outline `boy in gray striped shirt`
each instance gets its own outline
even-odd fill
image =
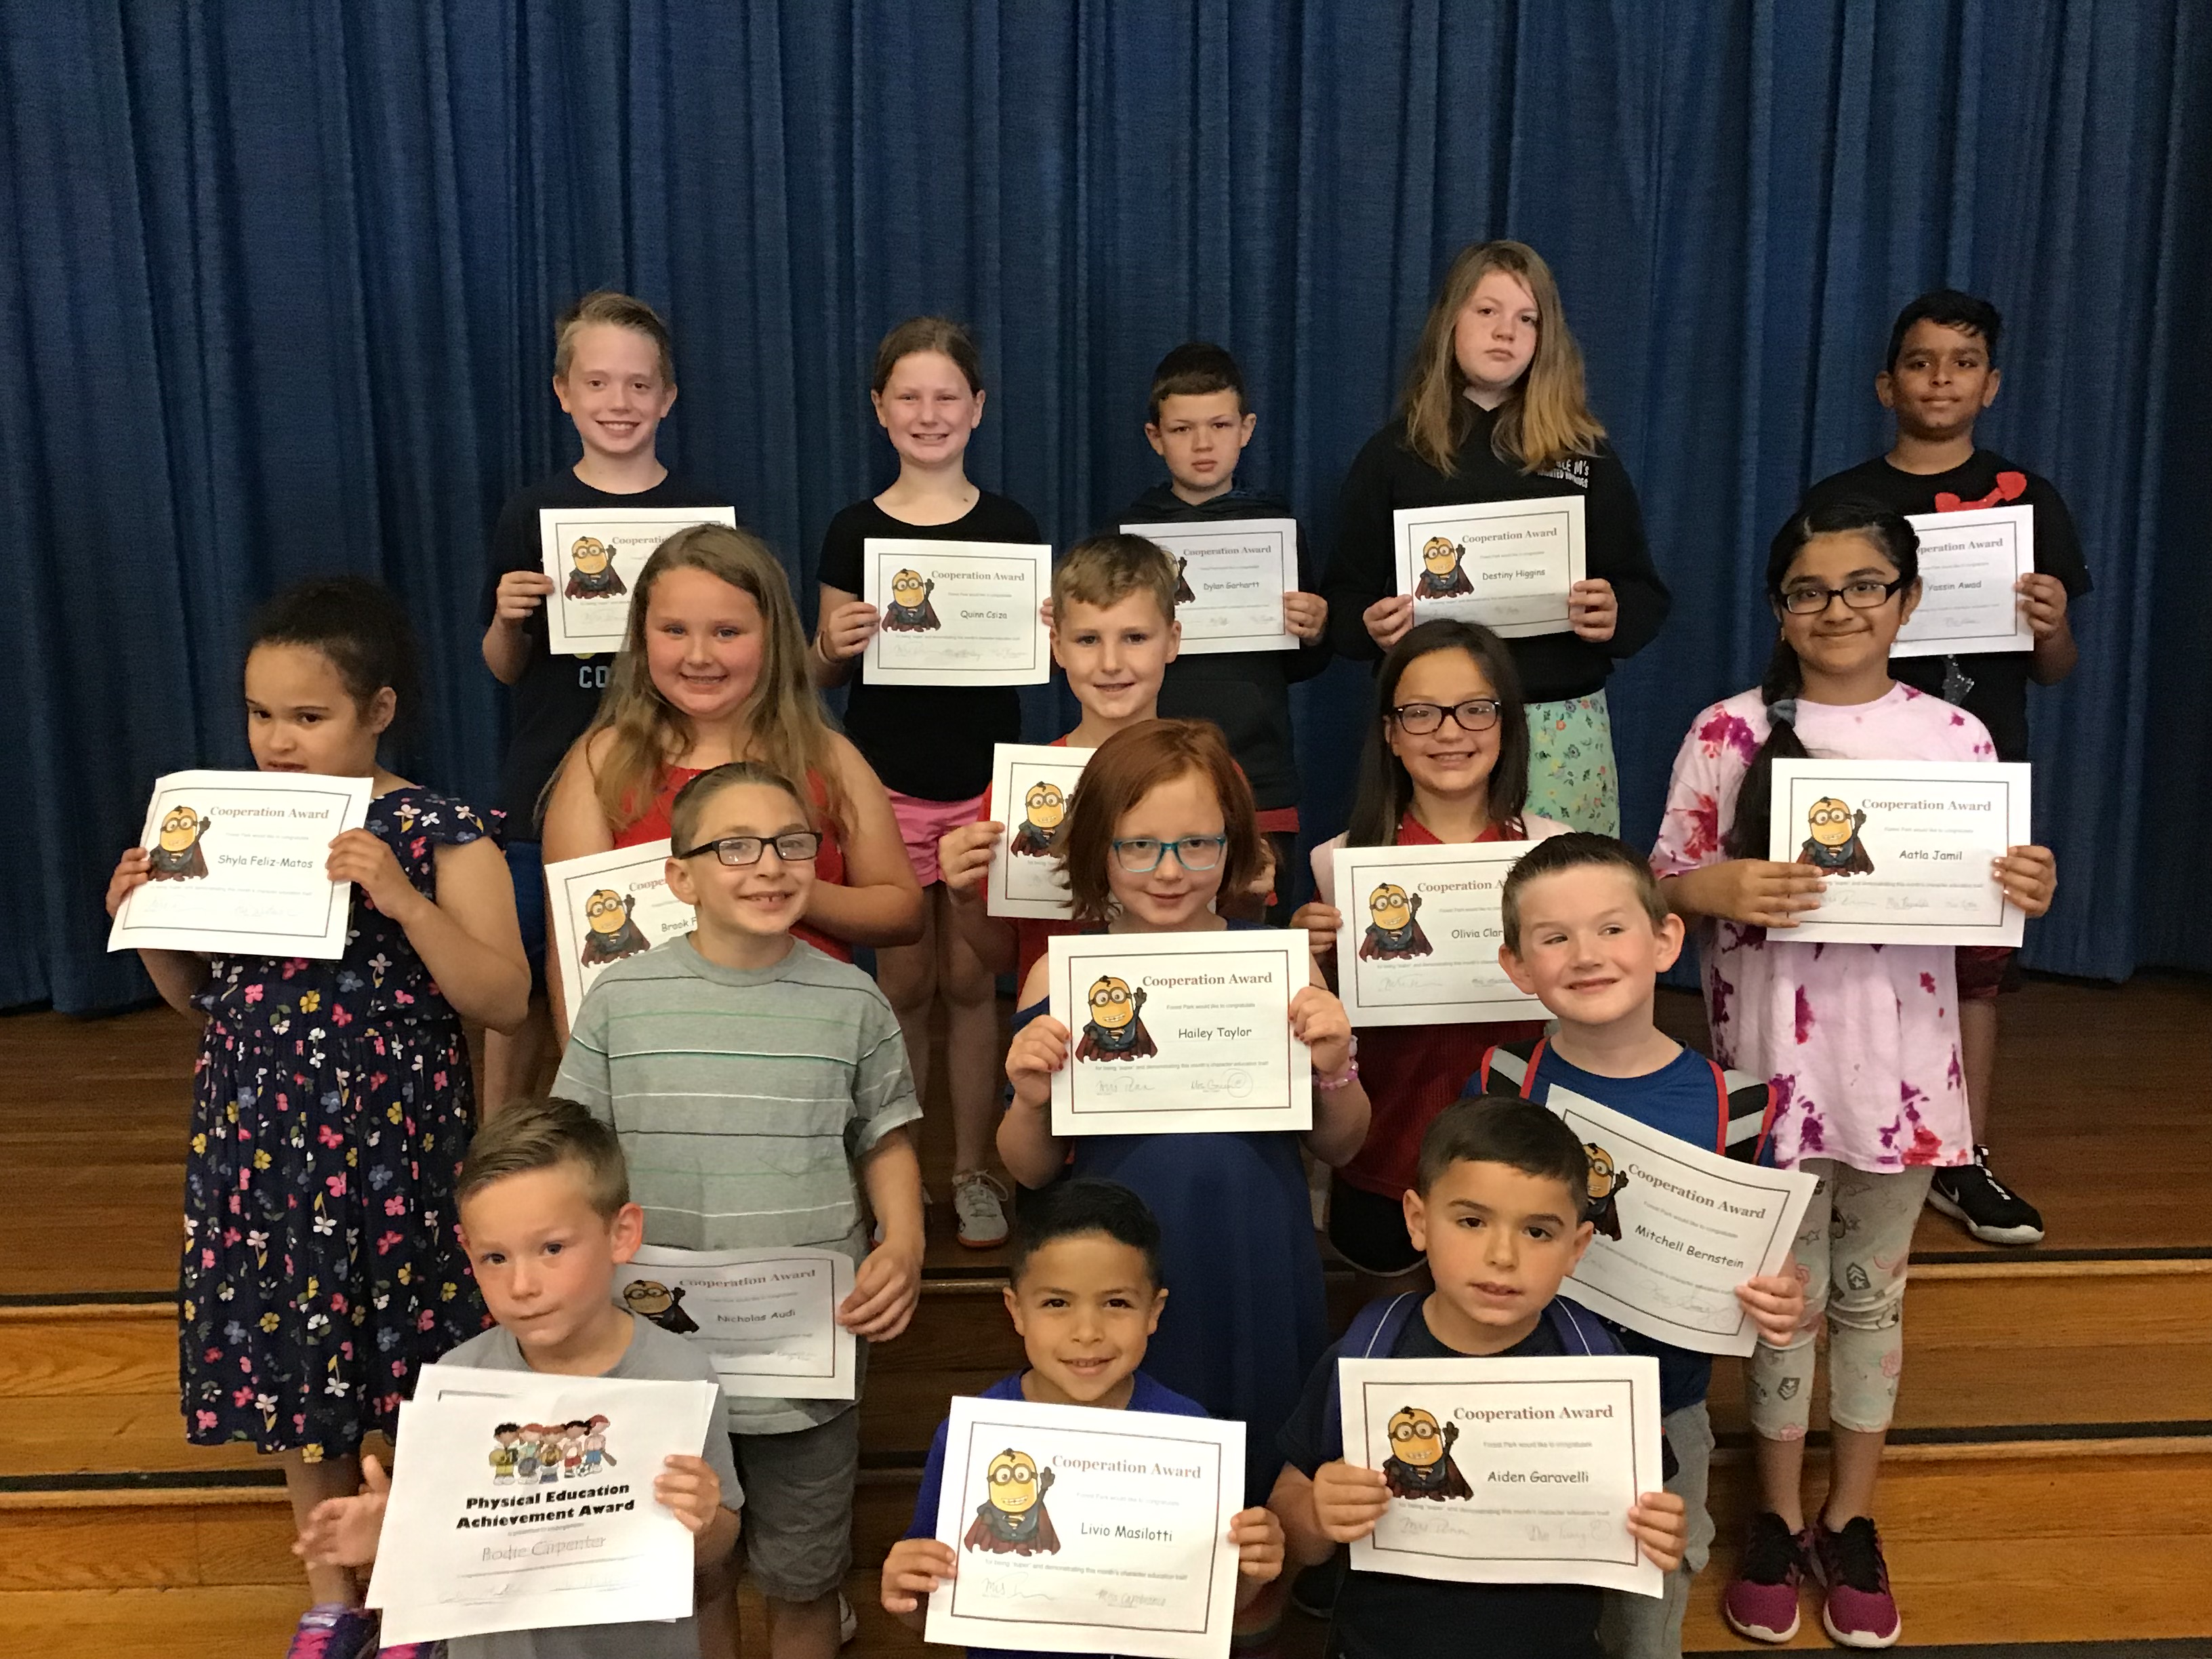
[[[921,1116],[896,1016],[872,979],[790,936],[813,890],[819,838],[797,788],[767,768],[742,761],[702,773],[678,795],[672,810],[671,891],[696,908],[693,933],[606,968],[583,1002],[555,1087],[617,1130],[651,1245],[699,1251],[798,1245],[844,1249],[859,1265],[838,1322],[873,1343],[904,1330],[918,1298],[923,1237],[921,1181],[908,1124]],[[747,1496],[746,1559],[769,1606],[777,1655],[832,1657],[839,1645],[837,1589],[848,1570],[860,1431],[853,1401],[727,1399],[733,1451]],[[882,1230],[882,1243],[871,1251],[860,1188]]]

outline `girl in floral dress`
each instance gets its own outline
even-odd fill
[[[1850,1646],[1889,1646],[1902,1628],[1870,1515],[1875,1480],[1902,1370],[1901,1313],[1911,1234],[1935,1168],[1968,1162],[1972,1140],[1960,1067],[1954,947],[1790,943],[1786,931],[1817,906],[1828,877],[1810,865],[1766,860],[1773,758],[1993,762],[1991,739],[1974,716],[1889,678],[1890,645],[1919,600],[1916,533],[1902,517],[1870,503],[1843,501],[1796,516],[1775,538],[1765,581],[1782,631],[1763,684],[1702,711],[1678,753],[1654,865],[1674,908],[1698,928],[1714,1058],[1774,1085],[1778,1161],[1820,1176],[1794,1250],[1808,1284],[1806,1326],[1789,1347],[1757,1349],[1747,1382],[1762,1502],[1723,1610],[1736,1631],[1761,1640],[1787,1642],[1797,1629],[1799,1583],[1809,1569],[1824,1584],[1823,1622],[1832,1638]],[[1832,1477],[1823,1513],[1808,1527],[1799,1496],[1818,1328],[1825,1312],[1829,1334]],[[2056,879],[2049,850],[2012,847],[1991,867],[2008,900],[2033,916],[2048,909]]]
[[[180,1382],[188,1439],[200,1445],[244,1440],[283,1460],[295,1516],[357,1488],[362,1436],[390,1431],[417,1368],[483,1328],[485,1318],[458,1239],[452,1191],[474,1119],[464,1018],[510,1030],[525,1018],[530,981],[503,857],[483,819],[466,805],[400,779],[378,764],[378,743],[414,690],[412,638],[397,601],[373,582],[344,577],[311,581],[277,597],[255,617],[243,677],[249,740],[258,769],[373,778],[368,823],[331,842],[327,874],[354,885],[348,949],[339,962],[235,957],[148,949],[140,955],[165,1000],[205,1022],[196,1068],[181,1281]],[[374,1634],[357,1582],[343,1569],[309,1569],[313,1605],[291,1644],[297,1659],[350,1658]],[[137,847],[122,854],[106,898],[111,914],[149,875],[149,853]]]

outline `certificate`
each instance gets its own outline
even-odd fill
[[[935,1537],[956,1551],[958,1574],[929,1596],[924,1640],[975,1648],[1192,1659],[1226,1659],[1239,1577],[1237,1548],[1227,1540],[1231,1522],[1242,1506],[1245,1429],[1242,1423],[1145,1413],[958,1397],[951,1401]]]
[[[1161,545],[1176,562],[1178,574],[1176,619],[1181,625],[1180,652],[1183,655],[1297,649],[1302,641],[1285,626],[1283,594],[1299,589],[1297,525],[1293,519],[1284,518],[1214,521],[1200,524],[1136,524],[1121,526],[1121,533],[1142,537]]]
[[[1072,1034],[1068,1061],[1052,1079],[1051,1131],[1054,1135],[1310,1130],[1312,1125],[1311,1069],[1307,1048],[1291,1035],[1287,1016],[1290,999],[1310,981],[1310,945],[1297,930],[1256,929],[1188,933],[1080,934],[1053,938],[1048,944],[1048,1010]]]
[[[1371,1534],[1350,1545],[1353,1569],[1456,1583],[1580,1583],[1658,1596],[1664,1577],[1628,1531],[1628,1513],[1642,1492],[1662,1488],[1657,1359],[1647,1355],[1599,1358],[1339,1360],[1343,1441],[1346,1462],[1384,1473],[1393,1500]]]
[[[1828,878],[1819,908],[1802,915],[1797,927],[1770,936],[1770,942],[2021,945],[2025,913],[2005,900],[1990,865],[2013,846],[2030,843],[2030,766],[2018,763],[1917,763],[1779,760],[1774,762],[1769,858],[1811,866]]]
[[[325,873],[332,839],[364,824],[373,786],[369,778],[257,771],[189,770],[161,776],[149,802],[140,842],[150,854],[149,879],[125,898],[112,924],[107,949],[167,949],[226,955],[336,960],[345,955],[349,923],[352,884],[331,881]]]
[[[1053,854],[1076,783],[1093,750],[1064,746],[1002,744],[994,745],[990,817],[1008,827],[994,851],[987,883],[986,913],[994,916],[1066,920],[1070,908],[1067,885]]]
[[[1892,658],[2032,650],[2034,641],[2014,584],[2034,570],[2033,507],[2011,507],[1914,515],[1907,519],[1920,537],[1918,556],[1922,594],[1918,606],[1893,641]]]
[[[647,1246],[617,1273],[617,1294],[632,1312],[697,1345],[713,1360],[726,1394],[732,1397],[852,1400],[855,1397],[855,1337],[836,1322],[836,1310],[853,1289],[855,1266],[848,1255],[835,1250],[799,1248],[706,1252]]]
[[[881,624],[866,642],[864,662],[868,682],[878,685],[1000,686],[1047,684],[1050,676],[1049,641],[1041,610],[1049,592],[1051,550],[1048,545],[869,537],[863,546],[863,599],[880,611]],[[915,742],[927,742],[931,734],[916,732]]]
[[[1591,1163],[1590,1200],[1596,1235],[1568,1282],[1574,1302],[1646,1336],[1705,1353],[1749,1355],[1757,1344],[1757,1328],[1735,1297],[1735,1287],[1752,1277],[1781,1271],[1817,1182],[1812,1173],[1759,1168],[1704,1150],[1554,1085],[1544,1102],[1583,1142]]]
[[[547,865],[544,869],[556,951],[561,965],[567,1018],[572,1028],[592,983],[613,963],[689,933],[694,926],[694,910],[669,890],[665,871],[672,844],[665,839]]]
[[[437,1364],[422,1369],[414,1399],[400,1407],[392,1487],[366,1604],[382,1610],[385,1645],[514,1631],[689,1618],[693,1611],[693,1539],[680,1520],[653,1497],[652,1485],[669,1455],[699,1455],[719,1403],[714,1384],[483,1370]]]
[[[1569,589],[1586,575],[1585,502],[1579,495],[1431,507],[1396,509],[1393,514],[1398,592],[1414,597],[1416,618],[1451,617],[1481,623],[1504,638],[1569,631]]]
[[[1354,1026],[1422,1025],[1548,1018],[1542,1003],[1516,988],[1498,960],[1502,935],[1499,904],[1504,878],[1531,842],[1484,842],[1440,846],[1336,848],[1333,854],[1334,890],[1341,896],[1337,956],[1340,996]]]
[[[620,650],[625,636],[631,591],[646,561],[665,539],[681,530],[705,523],[736,526],[733,507],[543,508],[540,513],[542,569],[556,586],[544,607],[552,653],[585,655]]]

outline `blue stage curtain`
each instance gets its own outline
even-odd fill
[[[236,682],[244,616],[279,584],[337,567],[380,574],[404,595],[423,632],[437,696],[404,762],[426,782],[481,795],[494,774],[501,702],[478,659],[477,597],[487,527],[504,493],[574,453],[547,387],[550,318],[585,287],[630,288],[672,314],[683,386],[663,453],[724,489],[783,553],[811,611],[817,539],[830,514],[890,474],[863,393],[873,340],[903,314],[941,309],[978,328],[992,398],[971,471],[1027,504],[1061,544],[1103,523],[1156,475],[1139,430],[1148,369],[1166,345],[1204,334],[1240,353],[1261,420],[1244,476],[1288,493],[1324,546],[1343,467],[1389,410],[1437,273],[1462,242],[1508,233],[1534,243],[1559,271],[1601,414],[1636,478],[1676,607],[1667,633],[1613,682],[1628,828],[1650,836],[1674,745],[1696,707],[1753,682],[1771,634],[1757,589],[1764,544],[1803,483],[1886,445],[1870,385],[1896,306],[1942,282],[1990,294],[2008,313],[2005,386],[1984,439],[2057,480],[2075,509],[2098,587],[2076,616],[2084,665],[2065,688],[2033,696],[2040,830],[2062,860],[2059,905],[2029,937],[2035,965],[2117,978],[2148,962],[2212,967],[2196,900],[2212,735],[2207,560],[2190,484],[2211,447],[2212,24],[2186,0],[1554,4],[1120,0],[1109,6],[451,0],[445,5],[58,0],[8,8],[0,24],[0,507],[17,562],[0,658],[16,871],[0,1000],[90,1011],[146,994],[135,960],[105,957],[100,892],[160,771],[246,761]],[[1365,677],[1345,664],[1299,692],[1310,830],[1340,822]]]

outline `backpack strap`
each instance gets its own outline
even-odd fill
[[[1564,1350],[1568,1355],[1610,1356],[1620,1352],[1620,1342],[1598,1316],[1563,1296],[1555,1296],[1546,1310],[1546,1317],[1550,1321]]]
[[[1722,1153],[1731,1159],[1757,1165],[1766,1153],[1778,1104],[1771,1084],[1734,1070],[1724,1072],[1714,1067],[1723,1094]]]
[[[1338,1358],[1389,1358],[1398,1339],[1423,1301],[1423,1292],[1407,1291],[1391,1297],[1376,1299],[1363,1306],[1355,1315],[1337,1349]],[[1333,1430],[1341,1422],[1340,1370],[1332,1363],[1328,1384],[1326,1421]]]
[[[1479,1074],[1483,1091],[1489,1092],[1501,1079],[1523,1097],[1528,1097],[1528,1088],[1545,1047],[1545,1039],[1540,1037],[1516,1042],[1494,1045],[1484,1054]]]

